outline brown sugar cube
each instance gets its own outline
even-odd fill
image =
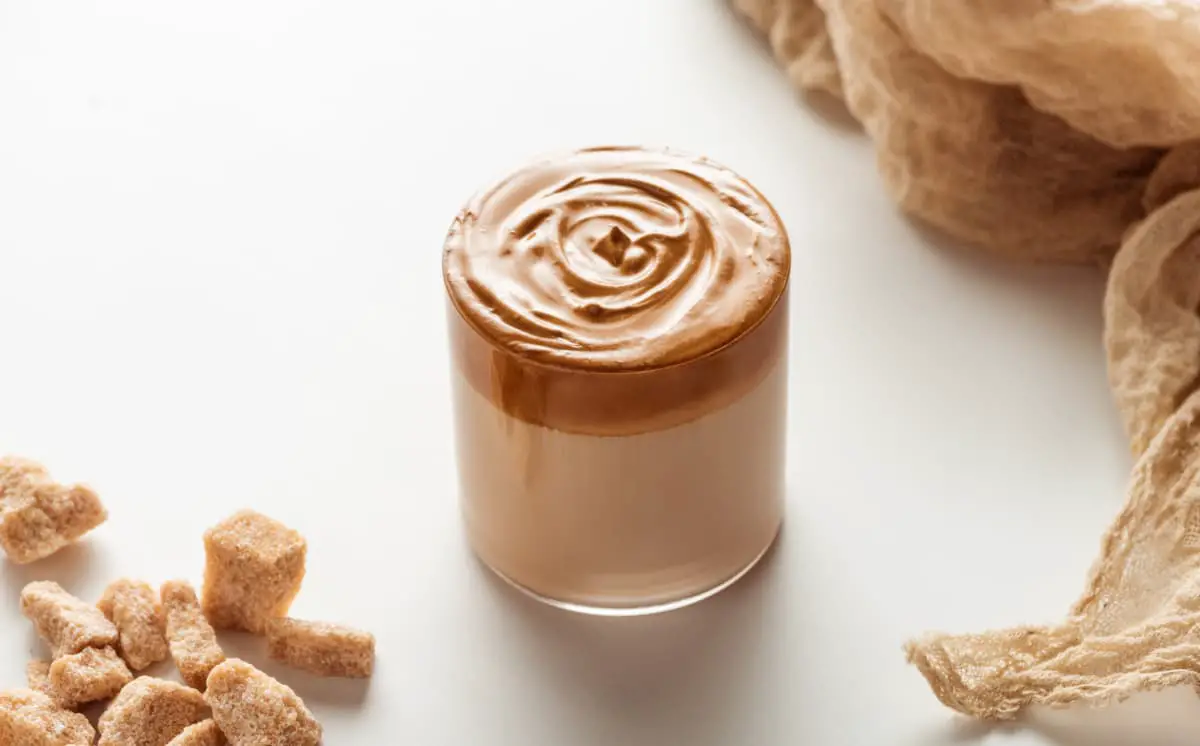
[[[167,746],[227,746],[227,741],[214,720],[209,719],[190,726],[167,744]]]
[[[306,542],[299,533],[272,519],[252,511],[241,511],[205,532],[206,563],[202,602],[205,615],[216,629],[234,629],[263,635],[269,619],[285,616],[299,590],[305,573]]]
[[[195,591],[189,583],[179,580],[166,582],[160,591],[166,618],[166,631],[171,655],[185,682],[193,688],[203,691],[210,671],[225,660],[225,656],[218,643],[213,629],[202,613]]]
[[[54,658],[75,654],[89,647],[103,648],[115,645],[118,639],[117,629],[96,607],[71,595],[56,583],[48,581],[36,581],[26,585],[21,594],[21,611],[34,625],[39,635],[52,649]]]
[[[62,709],[48,696],[40,692],[20,689],[0,693],[0,743],[4,746],[91,746],[95,738],[95,730],[85,716]]]
[[[34,462],[17,458],[0,458],[0,548],[16,564],[25,564],[45,558],[76,541],[106,521],[107,513],[95,492],[82,485],[66,486],[54,482],[45,468]]]
[[[140,671],[168,657],[169,651],[165,629],[165,620],[158,595],[148,583],[126,579],[121,579],[110,584],[97,605],[103,614],[114,623],[119,633],[118,649],[132,671]]]
[[[49,671],[51,663],[48,661],[38,659],[27,662],[26,675],[28,688],[45,694],[49,694]]]
[[[247,663],[236,659],[230,659],[213,670],[210,676],[205,697],[212,709],[213,718],[232,746],[316,746],[322,739],[322,728],[294,691]]]
[[[373,635],[349,627],[321,622],[304,621],[291,618],[271,620],[267,627],[268,653],[271,659],[319,676],[354,678],[368,678],[374,672],[375,640]]]
[[[134,678],[125,663],[112,648],[89,648],[77,654],[62,657],[52,663],[49,669],[49,693],[59,704],[68,709],[76,709],[83,704],[114,697]]]
[[[203,695],[194,689],[169,681],[147,677],[139,677],[125,687],[99,719],[100,738],[97,746],[165,746],[192,724],[204,719],[207,709]]]

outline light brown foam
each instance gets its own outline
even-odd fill
[[[457,367],[475,391],[516,419],[562,431],[603,435],[623,435],[669,428],[697,418],[728,405],[756,386],[786,352],[788,325],[787,290],[764,320],[735,344],[688,363],[653,370],[624,372],[571,369],[540,364],[499,348],[477,334],[453,309],[449,315],[452,355]]]
[[[475,197],[459,214],[448,235],[443,262],[451,299],[471,325],[500,346],[531,360],[583,369],[632,370],[661,367],[691,360],[720,348],[753,327],[774,304],[786,282],[789,263],[787,239],[776,214],[764,197],[738,175],[707,160],[676,153],[635,148],[586,149],[524,167]]]
[[[755,386],[784,352],[787,333],[786,289],[791,256],[786,234],[770,203],[742,178],[712,162],[672,152],[621,147],[585,150],[534,163],[478,194],[458,216],[447,238],[444,260],[452,351],[457,366],[477,392],[517,419],[569,432],[618,435],[673,427],[725,406]]]

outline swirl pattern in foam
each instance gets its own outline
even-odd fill
[[[456,218],[445,243],[444,274],[451,299],[468,323],[499,346],[538,362],[580,368],[630,370],[667,366],[701,357],[736,340],[765,317],[785,289],[790,263],[788,240],[777,215],[766,199],[740,176],[712,162],[671,151],[598,147],[532,163],[477,195]]]

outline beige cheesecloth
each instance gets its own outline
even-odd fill
[[[1125,506],[1108,531],[1085,589],[1061,624],[962,635],[932,634],[907,644],[907,654],[943,703],[972,717],[1009,720],[1030,704],[1111,703],[1136,692],[1186,684],[1200,689],[1200,169],[1200,2],[1183,0],[731,0],[734,7],[764,34],[795,86],[837,95],[874,141],[881,175],[903,210],[970,244],[1018,259],[1094,263],[1110,272],[1104,309],[1110,382],[1137,459]]]

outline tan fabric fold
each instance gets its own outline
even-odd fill
[[[733,0],[735,8],[766,34],[774,55],[797,88],[807,91],[821,91],[842,100],[843,95],[840,75],[829,35],[826,29],[824,14],[814,0]]]
[[[1105,333],[1111,386],[1126,425],[1135,455],[1143,452],[1156,433],[1195,388],[1200,370],[1200,264],[1200,192],[1192,191],[1180,196],[1160,209],[1134,233],[1113,264],[1105,305]]]
[[[1137,460],[1124,508],[1109,529],[1083,594],[1062,623],[960,635],[930,634],[908,643],[905,652],[946,706],[982,719],[1012,719],[1030,705],[1106,704],[1139,692],[1186,684],[1200,688],[1200,324],[1200,74],[1190,61],[1200,49],[1200,10],[1182,0],[1085,0],[819,0],[847,106],[876,144],[881,174],[901,208],[964,241],[1012,258],[1066,262],[1095,261],[1109,271],[1104,311],[1110,383]],[[812,0],[731,0],[738,10],[772,40],[806,38],[809,44],[774,44],[775,52],[798,86],[811,85],[803,70],[817,47]]]
[[[1011,719],[1030,704],[1058,706],[1079,702],[1105,704],[1120,701],[1137,692],[1200,682],[1200,478],[1200,395],[1193,395],[1171,419],[1141,458],[1134,472],[1128,503],[1103,540],[1103,553],[1087,589],[1065,624],[1055,627],[1005,630],[972,635],[928,635],[906,645],[908,660],[916,665],[944,705],[981,719]]]
[[[1190,0],[971,0],[873,0],[912,45],[950,73],[963,78],[1019,87],[1036,108],[1059,116],[1076,129],[1117,147],[1144,145],[1167,146],[1200,137],[1200,77],[1195,70],[1195,58],[1200,45],[1200,6]]]
[[[1008,257],[1039,261],[1092,262],[1113,254],[1127,225],[1143,215],[1141,201],[1146,182],[1161,154],[1156,148],[1117,149],[1071,128],[1060,119],[1034,109],[1016,88],[995,86],[954,77],[931,59],[914,51],[871,0],[825,0],[826,25],[841,72],[846,105],[874,140],[881,174],[892,196],[905,211],[952,236]],[[811,0],[735,0],[735,6],[752,22],[770,23],[762,29],[769,39],[798,38],[812,18]],[[804,67],[807,47],[775,47],[786,69]]]

